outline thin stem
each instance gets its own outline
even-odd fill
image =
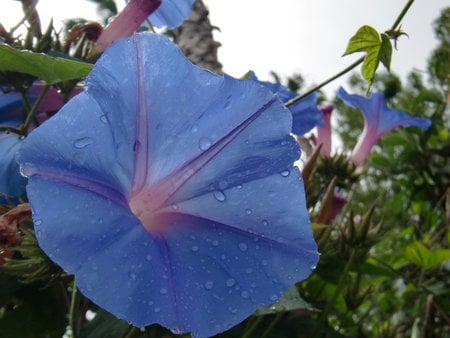
[[[353,69],[363,62],[365,58],[365,55],[340,72],[333,76],[316,86],[304,93],[288,101],[285,105],[287,107],[294,104],[310,94],[320,89],[331,82],[345,74]],[[410,8],[414,2],[414,0],[409,0],[397,18],[392,26],[391,30],[395,30]]]
[[[294,104],[302,99],[307,96],[320,89],[331,82],[345,74],[353,69],[364,61],[364,57],[362,57],[347,67],[343,70],[333,76],[316,86],[315,86],[306,92],[288,101],[285,105],[287,107]]]
[[[391,29],[391,30],[395,30],[400,23],[401,21],[408,11],[410,7],[411,7],[415,0],[409,0],[408,2],[403,9],[392,26]]]
[[[242,337],[243,338],[248,338],[252,337],[252,335],[256,328],[257,328],[264,317],[265,316],[258,316],[252,321],[249,329],[245,331],[245,332]]]
[[[331,298],[327,303],[325,308],[322,312],[319,318],[312,337],[319,337],[320,334],[327,318],[331,312],[334,305],[336,301],[344,286],[345,281],[348,273],[350,269],[353,264],[355,258],[356,250],[351,248],[350,256],[345,266],[336,288]]]
[[[20,129],[8,126],[0,126],[0,132],[3,132],[10,133],[10,132],[20,135],[22,134],[22,131]]]
[[[41,103],[50,87],[49,85],[46,85],[43,89],[38,98],[28,113],[27,117],[25,121],[20,128],[22,134],[25,135],[32,121],[33,121],[34,115]]]
[[[32,4],[26,11],[23,18],[14,26],[10,29],[9,33],[11,36],[14,32],[16,30],[29,18],[35,9],[36,5],[37,5],[39,0],[35,0]]]
[[[274,319],[271,322],[267,329],[266,329],[261,337],[262,338],[267,338],[270,332],[276,325],[281,319],[282,318],[284,313],[282,312],[278,312]]]
[[[73,283],[72,290],[71,301],[69,317],[69,324],[71,331],[71,338],[77,338],[78,334],[77,319],[78,306],[79,302],[78,291],[75,281]]]

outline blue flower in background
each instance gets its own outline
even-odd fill
[[[36,233],[41,247],[54,261],[73,274],[81,291],[101,307],[139,327],[158,322],[176,332],[190,332],[197,337],[206,337],[224,331],[242,321],[257,308],[277,301],[285,290],[310,274],[318,259],[317,248],[312,235],[300,173],[293,163],[301,155],[297,143],[290,135],[292,120],[291,114],[271,92],[256,83],[213,74],[192,65],[166,37],[144,33],[114,43],[97,63],[86,81],[87,90],[71,100],[52,118],[30,134],[19,151],[18,159],[29,178],[27,192],[32,208]]]
[[[322,112],[317,108],[317,93],[312,93],[294,104],[288,107],[291,112],[293,117],[292,128],[292,133],[298,135],[302,135],[308,132],[317,125],[323,126],[324,124]],[[278,96],[283,103],[286,103],[298,95],[291,91],[286,87],[278,83],[267,82],[258,80],[254,72],[250,72],[250,76],[249,79],[258,82],[270,90]]]
[[[383,93],[378,92],[373,94],[368,98],[354,94],[349,94],[340,86],[337,96],[347,105],[353,108],[358,108],[364,116],[364,129],[352,153],[351,159],[354,164],[358,165],[366,160],[370,153],[374,145],[378,142],[381,137],[393,129],[400,126],[408,127],[415,126],[425,130],[429,128],[431,124],[431,120],[427,118],[414,117],[402,111],[390,108],[386,105]]]
[[[21,197],[25,192],[26,179],[20,174],[19,167],[15,160],[15,154],[22,142],[20,136],[11,132],[0,132],[0,205],[7,203],[10,197]],[[0,92],[0,126],[16,128],[22,123],[23,113],[23,106],[22,99],[19,93],[14,92],[6,93]]]
[[[195,0],[163,0],[159,7],[149,18],[153,25],[159,28],[166,27],[170,29],[176,28],[182,24],[188,17],[192,9]]]

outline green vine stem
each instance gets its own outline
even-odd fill
[[[355,259],[356,251],[355,249],[351,249],[350,255],[348,260],[345,266],[335,290],[331,298],[327,303],[318,320],[314,332],[312,336],[313,338],[320,337],[321,332],[328,317],[331,312],[336,301],[339,295],[344,287],[346,278],[349,271]]]
[[[79,300],[78,293],[78,289],[74,280],[72,287],[72,291],[70,308],[69,319],[69,326],[71,331],[71,335],[70,338],[77,338],[78,336],[77,317]]]
[[[305,97],[316,91],[350,71],[362,63],[364,62],[365,56],[363,56],[347,67],[343,70],[319,84],[315,86],[306,92],[295,97],[287,102],[285,105],[287,107],[291,106]],[[394,23],[391,28],[391,30],[396,30],[399,25],[410,8],[415,0],[409,0],[396,19]]]
[[[26,135],[29,127],[34,118],[35,114],[35,113],[40,105],[50,87],[49,85],[46,85],[43,89],[38,98],[28,113],[27,117],[25,121],[20,127],[20,132],[22,135]]]

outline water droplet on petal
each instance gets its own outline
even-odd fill
[[[213,281],[208,280],[205,284],[205,288],[208,290],[211,290],[212,289],[214,285]]]
[[[212,243],[213,246],[218,246],[219,245],[219,241],[217,240],[213,240]]]
[[[267,266],[268,264],[267,260],[262,260],[261,263],[262,266]]]
[[[248,215],[252,214],[252,210],[251,209],[247,209],[246,208],[245,213]]]
[[[135,273],[131,271],[128,273],[129,278],[134,281],[134,279],[135,281],[137,277]]]
[[[284,170],[280,172],[281,176],[285,177],[289,176],[290,172],[290,171],[286,169],[287,170]]]
[[[201,137],[199,141],[199,148],[204,151],[210,148],[212,144],[211,140],[205,137]]]
[[[74,147],[78,149],[81,149],[86,147],[92,144],[94,141],[92,138],[88,137],[84,137],[82,138],[76,139],[73,143]]]
[[[161,309],[157,307],[155,309],[154,307],[154,312],[157,313],[159,313]]]
[[[239,190],[241,190],[243,187],[243,185],[238,185],[235,187]]]
[[[235,279],[231,278],[229,278],[228,280],[227,278],[226,284],[229,288],[230,287],[234,286],[236,282]]]
[[[241,293],[241,297],[245,299],[247,299],[249,297],[249,293],[246,291],[242,291]]]
[[[215,199],[220,202],[224,202],[226,200],[226,196],[225,195],[222,191],[218,190],[215,190],[213,193]]]
[[[148,255],[147,254],[146,259],[147,261],[151,261],[152,260],[152,256]]]
[[[106,116],[107,115],[102,115],[101,114],[100,119],[101,122],[106,124],[107,122],[108,124],[108,120]]]
[[[274,302],[278,300],[280,298],[276,295],[274,294],[270,296],[270,300]]]
[[[165,288],[161,288],[160,290],[160,294],[167,294],[168,292],[169,291]]]
[[[193,126],[192,124],[191,131],[192,133],[196,133],[198,130],[198,125],[194,124]]]
[[[239,243],[239,249],[244,252],[247,251],[248,248],[246,244],[244,243]]]
[[[193,252],[197,252],[199,249],[200,248],[196,245],[195,245],[191,247],[191,251]]]
[[[249,267],[250,268],[246,268],[245,272],[248,274],[251,274],[253,271],[253,269]]]
[[[34,222],[35,225],[38,226],[42,224],[42,220],[38,219],[35,219]]]
[[[268,226],[268,221],[267,220],[263,220],[262,223],[263,226]]]

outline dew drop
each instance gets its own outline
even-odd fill
[[[278,300],[278,296],[274,294],[270,296],[270,300],[274,302]]]
[[[211,290],[212,289],[214,285],[213,281],[208,280],[205,284],[205,288],[208,290]]]
[[[239,249],[244,252],[247,251],[248,248],[246,244],[244,243],[239,243]]]
[[[147,254],[146,259],[147,261],[151,261],[152,260],[152,256],[148,255]]]
[[[154,307],[154,312],[157,313],[159,313],[161,309],[157,307],[155,309]]]
[[[200,150],[204,151],[210,148],[212,144],[211,140],[205,137],[201,137],[199,141],[199,146]]]
[[[243,187],[243,185],[238,185],[235,187],[239,190],[241,190]]]
[[[268,264],[267,260],[262,260],[261,263],[262,266],[267,266]]]
[[[230,287],[234,286],[236,282],[235,279],[231,278],[230,278],[226,280],[226,284],[229,288]]]
[[[241,297],[245,299],[249,298],[249,293],[246,291],[242,291],[241,293]]]
[[[281,176],[285,177],[289,176],[290,172],[289,170],[284,170],[280,172]]]
[[[78,149],[81,149],[86,147],[92,144],[94,141],[92,138],[88,137],[84,137],[82,138],[76,139],[73,143],[74,147]]]
[[[236,308],[230,308],[232,307],[228,308],[229,311],[234,314],[237,313],[238,309]]]
[[[102,115],[101,114],[100,119],[101,122],[106,124],[107,122],[108,124],[108,120],[106,116],[107,115]]]
[[[200,248],[196,245],[195,245],[191,247],[191,251],[193,252],[197,252],[199,249]]]
[[[159,294],[167,294],[168,292],[169,291],[165,288],[161,288],[159,292],[161,293]]]
[[[253,271],[253,269],[249,267],[250,268],[246,268],[245,272],[248,274],[251,274]]]
[[[192,133],[196,133],[198,130],[198,125],[194,124],[193,126],[192,124],[191,131]]]
[[[42,224],[42,220],[38,219],[35,219],[34,222],[35,225],[38,226]]]
[[[263,220],[262,223],[263,226],[268,226],[268,221],[267,220]]]
[[[252,214],[252,210],[250,209],[246,209],[245,211],[246,215],[248,215]]]
[[[217,247],[219,245],[219,241],[217,240],[213,240],[212,243],[213,246]]]
[[[134,281],[134,279],[135,281],[137,277],[135,273],[131,271],[128,273],[129,278]]]
[[[213,193],[215,199],[220,202],[224,202],[226,200],[226,196],[225,195],[222,191],[218,190],[215,190]]]

